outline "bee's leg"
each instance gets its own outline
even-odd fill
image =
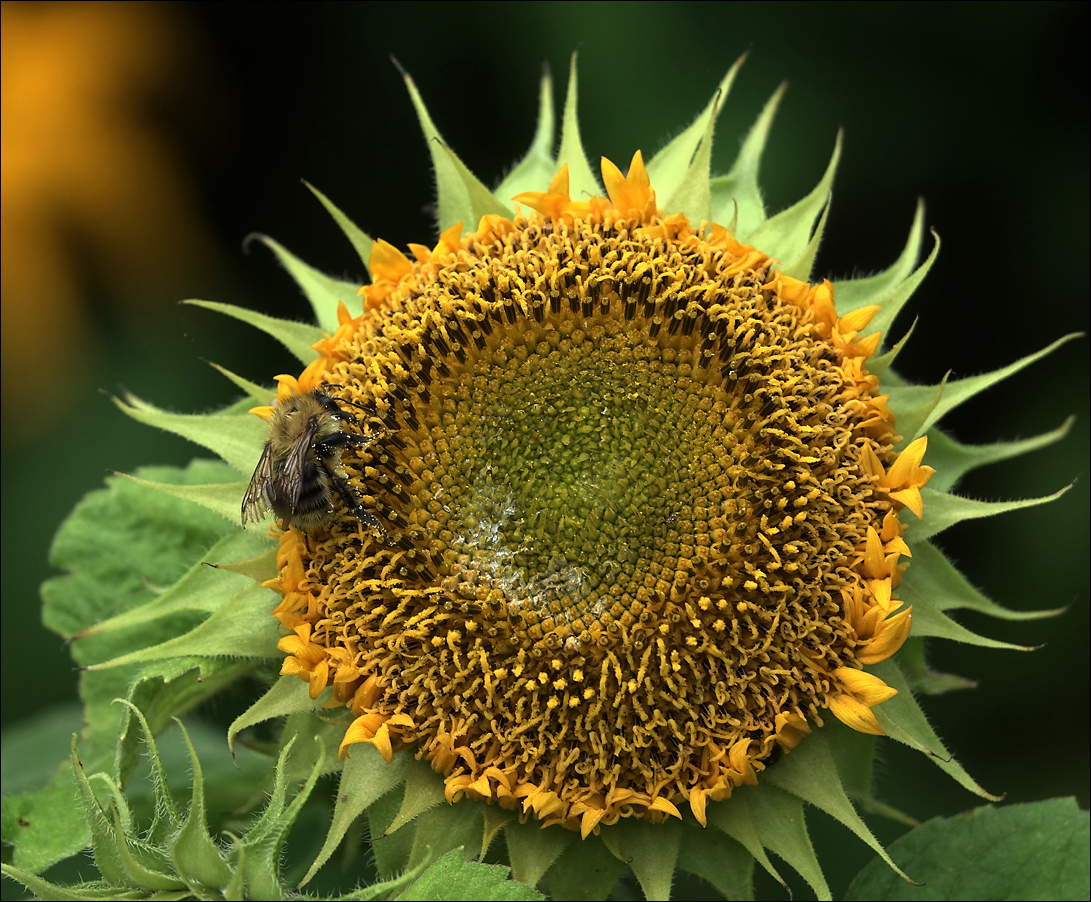
[[[346,506],[362,523],[378,532],[385,544],[392,544],[389,534],[378,519],[360,503],[343,481],[333,473],[328,473],[331,484],[342,498]]]
[[[340,432],[336,432],[314,443],[313,448],[320,458],[326,459],[336,449],[349,445],[360,447],[369,444],[379,436],[372,434],[359,434]]]
[[[353,425],[359,425],[358,416],[346,410],[341,406],[346,404],[368,413],[372,416],[377,416],[376,410],[372,407],[360,404],[350,400],[333,397],[321,392],[317,397],[322,405],[326,410],[340,419]],[[338,385],[329,385],[330,389],[343,387]]]

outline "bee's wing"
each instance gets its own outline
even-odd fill
[[[288,490],[288,498],[293,515],[297,507],[302,488],[305,465],[311,450],[312,442],[318,426],[318,417],[312,416],[308,421],[305,431],[296,442],[284,462],[280,475],[281,482]]]
[[[241,511],[241,522],[244,527],[247,522],[260,520],[270,508],[267,489],[275,473],[273,454],[270,443],[266,443],[243,499]]]

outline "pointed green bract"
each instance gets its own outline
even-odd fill
[[[295,675],[283,675],[255,702],[232,722],[227,733],[227,741],[234,754],[234,740],[243,730],[266,721],[299,713],[312,713],[321,709],[325,697],[311,699],[307,690],[307,685]]]
[[[455,182],[449,179],[440,186],[441,196],[445,189],[452,198],[449,205],[455,210],[447,215],[456,215],[460,212],[465,214],[453,220],[444,219],[442,215],[439,224],[441,231],[463,220],[469,229],[475,229],[481,218],[487,215],[511,216],[513,212],[512,207],[498,198],[483,184],[477,179],[451,149],[437,139],[438,147],[448,158],[449,166],[444,169],[444,173],[453,173],[459,181]],[[441,199],[441,212],[443,206]]]
[[[324,337],[321,329],[313,325],[289,321],[228,304],[194,299],[190,299],[183,303],[204,308],[235,318],[269,335],[281,343],[304,365],[308,364],[317,356],[311,347]]]
[[[557,166],[553,154],[555,135],[554,111],[552,94],[553,82],[548,66],[544,65],[539,90],[539,106],[537,127],[529,151],[512,169],[493,193],[500,200],[507,203],[516,195],[524,192],[542,190],[556,173]]]
[[[1027,620],[1055,616],[1063,612],[1066,608],[1025,611],[1015,611],[1002,607],[971,586],[964,575],[951,563],[935,545],[927,541],[916,543],[913,547],[912,565],[906,570],[899,592],[908,586],[909,590],[928,597],[939,610],[963,609],[974,610],[996,618],[1008,620]]]
[[[421,819],[413,825],[414,836],[409,858],[409,867],[424,862],[430,862],[454,849],[463,849],[466,858],[470,858],[481,847],[483,834],[483,806],[467,804],[437,806],[428,817]]]
[[[895,662],[888,660],[872,666],[871,670],[890,687],[897,690],[898,694],[872,710],[887,736],[925,754],[937,765],[971,793],[993,801],[998,801],[999,797],[992,795],[978,785],[948,751],[928,722],[923,712],[913,696],[911,688]]]
[[[683,830],[681,822],[673,818],[658,824],[636,818],[624,818],[601,832],[601,839],[614,856],[631,867],[647,900],[668,900]]]
[[[369,263],[373,239],[364,232],[320,191],[308,182],[304,180],[304,185],[312,192],[335,221],[356,251],[358,256],[366,271]],[[354,307],[346,303],[351,313],[358,315],[363,305],[356,301]]]
[[[713,179],[710,186],[712,201],[712,219],[716,222],[736,222],[734,233],[746,242],[755,229],[765,221],[765,212],[758,181],[758,174],[762,155],[776,111],[787,89],[786,83],[781,85],[766,104],[757,121],[747,136],[732,168],[726,175]]]
[[[114,404],[128,416],[138,422],[176,434],[212,451],[227,463],[241,472],[251,471],[257,461],[252,450],[264,441],[268,428],[258,417],[245,414],[239,415],[175,414],[164,411],[128,393],[125,399],[112,398]]]
[[[668,194],[665,190],[662,197],[656,194],[667,213],[683,212],[690,221],[699,223],[711,219],[711,202],[710,179],[711,154],[718,97],[713,100],[712,108],[708,115],[706,127],[689,166],[685,169],[676,185]]]
[[[205,786],[200,763],[187,731],[179,721],[190,759],[192,771],[192,792],[189,809],[180,829],[170,845],[171,856],[177,863],[187,883],[194,889],[193,883],[205,886],[224,886],[231,881],[231,870],[222,856],[219,848],[208,832],[205,803]]]
[[[1051,445],[1065,437],[1075,421],[1075,417],[1069,417],[1062,425],[1053,430],[1025,439],[981,445],[967,445],[958,442],[938,429],[934,429],[929,435],[928,461],[937,471],[928,485],[935,490],[946,491],[952,489],[963,475],[985,465],[1015,458]]]
[[[898,664],[915,693],[930,695],[937,695],[952,691],[977,688],[976,681],[955,675],[935,672],[928,666],[925,656],[925,642],[921,636],[910,636],[899,650],[897,657]],[[916,826],[917,822],[909,821],[909,826]]]
[[[438,209],[438,227],[441,232],[461,221],[469,231],[475,228],[481,215],[488,213],[510,214],[511,210],[503,201],[493,196],[486,186],[477,179],[443,140],[430,115],[412,78],[403,70],[402,74],[427,144],[435,172]]]
[[[687,821],[684,826],[684,833],[679,849],[677,867],[706,881],[718,890],[727,900],[750,900],[754,899],[753,886],[753,875],[755,860],[743,846],[715,829],[706,829]]]
[[[301,289],[312,306],[318,326],[325,332],[333,332],[338,326],[337,312],[339,303],[343,303],[352,315],[359,315],[362,311],[362,302],[358,295],[359,285],[330,277],[305,263],[269,236],[258,236],[262,243],[270,248]]]
[[[745,241],[785,264],[790,264],[803,257],[816,222],[827,203],[841,153],[843,133],[839,130],[836,137],[834,149],[824,174],[816,187],[797,203],[763,222],[746,236]]]
[[[923,488],[921,494],[927,515],[923,521],[912,521],[906,526],[905,537],[910,544],[929,538],[958,523],[967,520],[989,517],[1008,512],[1049,503],[1062,497],[1072,486],[1068,485],[1047,496],[1009,501],[981,501]]]
[[[1057,340],[1042,350],[1026,356],[1004,367],[981,375],[950,381],[947,385],[942,399],[931,412],[920,432],[927,431],[942,417],[970,399],[1052,353],[1066,343],[1079,337],[1079,333],[1072,333]]]
[[[901,450],[926,431],[926,425],[932,417],[933,413],[940,403],[948,384],[949,372],[937,386],[928,386],[929,393],[920,405],[911,407],[904,403],[904,399],[910,395],[909,391],[897,386],[889,386],[891,407],[898,409],[896,427],[903,438],[895,444],[896,450]],[[913,398],[918,395],[913,393]]]
[[[237,524],[241,521],[240,500],[246,487],[246,483],[219,483],[203,485],[185,485],[157,482],[117,472],[115,475],[136,485],[159,492],[165,495],[197,504],[222,516],[226,519]],[[251,524],[246,528],[257,528],[257,524]]]
[[[745,52],[733,65],[704,109],[691,124],[654,155],[647,164],[647,172],[661,202],[674,194],[688,173],[698,147],[708,144],[710,148],[716,119],[724,107],[727,96],[738,72],[746,58]],[[668,213],[681,210],[689,215],[687,207],[675,206],[673,202],[664,206]],[[704,192],[709,195],[709,171],[706,165],[703,169],[705,185]],[[696,217],[697,220],[710,218],[711,210]]]
[[[521,823],[516,821],[508,824],[504,832],[509,859],[515,879],[531,886],[536,886],[569,843],[579,838],[574,832],[560,829],[545,830],[536,822]]]
[[[867,368],[872,375],[881,376],[886,373],[900,352],[908,342],[919,320],[915,318],[908,331],[885,353],[869,359]]]
[[[828,746],[824,733],[820,730],[765,772],[764,778],[781,789],[819,808],[844,825],[871,848],[894,870],[907,881],[913,882],[892,860],[857,813],[844,790],[837,766]]]
[[[978,635],[950,618],[932,603],[931,598],[918,592],[912,586],[907,589],[899,586],[899,597],[904,603],[913,605],[913,635],[923,638],[934,637],[990,648],[1020,651],[1034,651],[1034,646],[1023,646],[991,639]]]
[[[422,760],[412,759],[406,764],[405,791],[401,806],[396,817],[384,830],[388,833],[393,833],[425,811],[440,803],[446,801],[443,786],[428,763]]]
[[[791,865],[813,889],[819,900],[830,900],[832,897],[807,832],[801,799],[769,785],[747,794],[754,824],[762,845],[777,854]]]
[[[905,247],[893,265],[884,271],[872,276],[833,281],[835,304],[840,316],[864,306],[880,303],[893,293],[895,289],[911,275],[918,260],[923,239],[925,206],[923,200],[918,200],[910,232]]]
[[[927,275],[936,259],[940,248],[940,239],[936,233],[932,232],[934,243],[932,250],[924,262],[908,276],[895,284],[887,294],[875,299],[869,297],[868,303],[878,304],[881,308],[872,319],[862,332],[866,335],[878,331],[887,339],[890,334],[890,329],[898,314]],[[912,233],[909,242],[913,242]],[[900,260],[894,267],[899,267]]]
[[[368,744],[356,744],[346,758],[341,774],[333,820],[321,850],[299,885],[305,885],[331,856],[354,821],[374,802],[403,780],[405,773],[405,755],[395,756],[391,763],[385,762],[376,748]]]
[[[398,787],[370,805],[365,813],[369,829],[371,851],[375,858],[376,867],[381,878],[388,879],[394,875],[404,871],[407,865],[414,838],[414,829],[412,825],[408,828],[391,833],[386,832],[387,826],[393,821],[401,805],[403,794]]]
[[[832,194],[829,194],[822,208],[821,215],[812,235],[800,256],[793,262],[782,267],[782,271],[787,275],[805,281],[811,281],[811,274],[819,246],[823,237],[832,201]]]
[[[569,843],[547,872],[545,878],[550,897],[557,900],[605,900],[617,882],[625,866],[607,850],[600,838],[592,835],[586,840]]]
[[[275,625],[270,625],[270,601],[270,590],[251,584],[239,591],[208,617],[191,630],[165,642],[132,652],[88,667],[91,671],[174,658],[233,656],[268,659],[277,657]]]
[[[788,885],[772,865],[766,853],[753,820],[748,802],[748,796],[742,793],[735,793],[732,798],[707,806],[707,816],[709,825],[717,828],[742,845],[762,868],[789,892]]]
[[[589,164],[583,148],[577,115],[577,100],[578,90],[576,53],[572,54],[570,66],[569,79],[562,119],[562,132],[561,143],[556,164],[558,170],[567,165],[569,169],[569,195],[575,199],[593,196],[601,196],[604,192]]]

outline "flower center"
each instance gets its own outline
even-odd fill
[[[315,548],[307,576],[323,588],[311,641],[348,657],[369,688],[353,711],[408,716],[399,736],[420,749],[459,791],[481,798],[547,797],[534,810],[566,822],[592,808],[610,821],[628,813],[654,814],[657,798],[724,797],[770,754],[785,717],[813,716],[825,705],[832,671],[852,664],[856,636],[841,607],[867,534],[890,509],[859,464],[865,444],[886,459],[890,449],[868,437],[855,388],[846,387],[835,352],[801,310],[776,298],[764,269],[729,273],[732,257],[698,241],[686,247],[580,221],[567,226],[517,221],[517,228],[490,246],[463,250],[366,322],[331,378],[348,401],[375,410],[387,431],[343,464],[398,544],[384,547],[363,529],[336,530]]]

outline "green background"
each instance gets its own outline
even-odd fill
[[[49,576],[48,543],[62,517],[112,469],[129,471],[144,463],[184,463],[195,449],[127,421],[97,390],[127,388],[161,406],[189,412],[230,401],[233,390],[198,359],[211,358],[257,381],[296,367],[285,351],[250,330],[174,301],[199,296],[302,319],[304,298],[263,248],[243,252],[242,237],[255,230],[270,234],[313,265],[340,276],[363,277],[351,249],[299,180],[311,180],[371,234],[400,245],[431,240],[433,190],[427,153],[391,54],[413,75],[444,137],[483,180],[493,183],[530,143],[540,67],[550,64],[561,103],[569,54],[579,48],[582,123],[588,156],[606,155],[623,167],[638,146],[648,156],[699,111],[739,53],[751,51],[721,117],[713,168],[726,172],[742,135],[782,79],[791,84],[770,138],[762,179],[771,211],[786,207],[818,182],[840,125],[847,139],[817,273],[837,277],[880,269],[892,262],[904,243],[918,195],[928,202],[926,222],[944,238],[939,260],[894,332],[921,318],[898,368],[912,380],[937,382],[950,367],[958,377],[997,368],[1071,331],[1088,331],[1088,8],[1086,4],[801,4],[797,3],[177,4],[168,9],[182,52],[172,82],[149,93],[140,113],[174,158],[214,253],[188,271],[141,283],[136,303],[118,304],[118,296],[138,290],[112,281],[76,233],[72,235],[94,320],[86,339],[94,367],[14,439],[10,393],[35,393],[34,374],[5,391],[3,465],[4,617],[2,675],[4,725],[75,697],[77,679],[60,638],[41,627],[38,585]],[[1085,337],[956,412],[944,424],[963,442],[1023,437],[1054,428],[1073,412],[1077,422],[1063,444],[970,476],[963,493],[990,499],[1043,495],[1077,481],[1057,504],[954,528],[939,542],[976,584],[1005,606],[1026,609],[1072,605],[1066,616],[1048,621],[1003,624],[966,617],[969,627],[1007,641],[1044,646],[1034,653],[997,652],[939,643],[929,647],[934,666],[981,681],[979,690],[924,701],[942,737],[981,784],[1015,802],[1071,794],[1088,807],[1088,342]],[[921,819],[965,810],[976,802],[926,761],[887,743],[881,753],[879,795]],[[833,828],[818,850],[837,896],[869,855],[848,833]],[[902,828],[879,821],[880,837],[891,840]]]

